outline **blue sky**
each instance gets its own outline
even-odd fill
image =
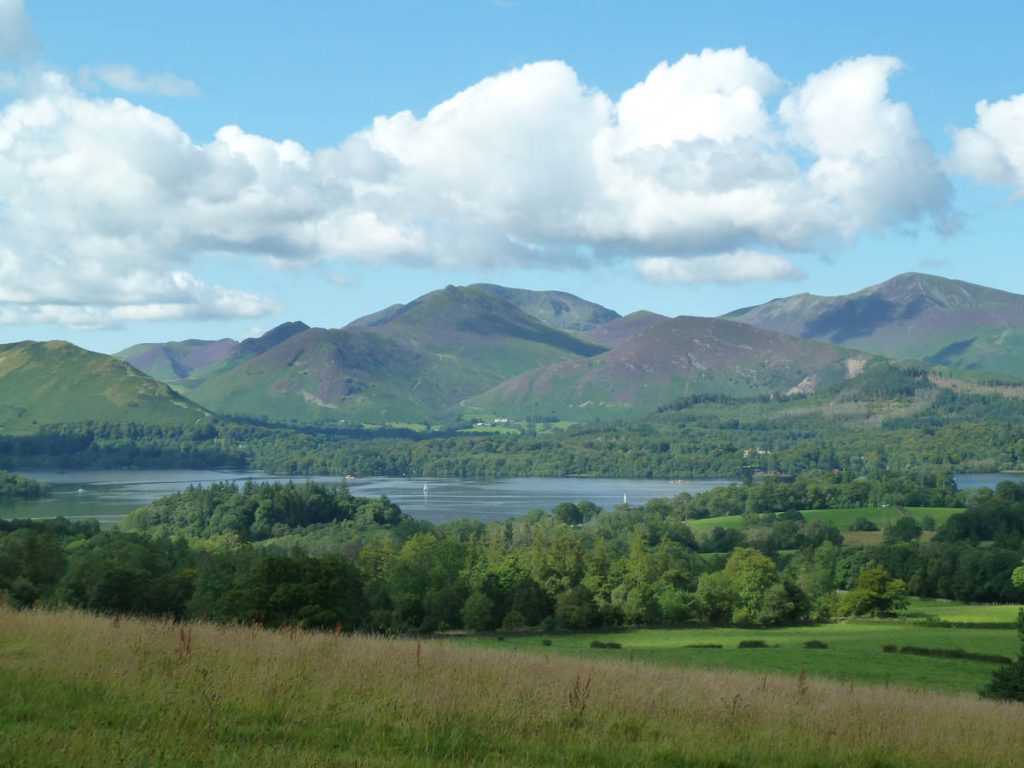
[[[908,271],[925,271],[1024,293],[1020,243],[1024,225],[1024,95],[1024,3],[792,3],[567,2],[325,3],[60,2],[0,0],[0,340],[66,338],[94,350],[111,351],[142,341],[248,335],[292,319],[329,327],[450,283],[494,282],[517,287],[568,290],[624,313],[643,308],[670,314],[717,314],[794,292],[845,293]]]

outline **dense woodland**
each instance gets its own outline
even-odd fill
[[[1024,555],[1024,486],[1005,482],[994,491],[957,492],[946,477],[883,475],[867,478],[810,472],[791,483],[770,480],[603,511],[590,504],[565,502],[549,513],[538,510],[501,524],[459,521],[439,526],[410,518],[386,499],[355,498],[346,489],[315,485],[222,484],[172,495],[130,515],[118,530],[102,531],[93,523],[18,521],[0,523],[0,589],[14,605],[69,605],[99,612],[204,617],[220,621],[397,631],[557,629],[698,623],[767,626],[849,615],[888,615],[899,609],[908,595],[992,602],[1022,602],[1024,590],[1010,578]],[[881,545],[841,547],[842,533],[832,524],[804,520],[801,507],[868,505],[883,499],[964,506],[924,542],[920,526],[890,526]],[[743,527],[695,535],[686,522],[721,513],[743,516]]]
[[[643,478],[735,477],[760,471],[796,474],[812,470],[841,470],[861,474],[887,471],[912,472],[928,469],[961,473],[1024,469],[1024,417],[1020,400],[993,395],[965,395],[946,389],[906,394],[908,374],[863,382],[859,391],[844,390],[834,403],[826,392],[817,399],[736,400],[719,396],[690,397],[637,422],[576,424],[564,430],[537,431],[527,422],[518,433],[464,433],[464,421],[422,432],[393,428],[326,428],[218,421],[188,427],[99,424],[52,426],[29,436],[0,436],[0,468],[244,468],[287,474],[309,474],[465,477],[563,476],[576,475]],[[877,405],[879,392],[886,395],[891,415],[869,412],[867,402]]]

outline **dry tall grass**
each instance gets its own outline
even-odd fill
[[[205,625],[104,618],[74,613],[17,612],[0,607],[0,766],[181,766],[514,765],[999,766],[1020,766],[1024,757],[1024,707],[940,694],[842,685],[803,679],[680,670],[455,648],[442,643]]]

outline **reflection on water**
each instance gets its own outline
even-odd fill
[[[520,516],[537,507],[549,511],[557,504],[564,501],[588,500],[608,510],[627,499],[630,504],[642,504],[652,498],[673,496],[681,492],[697,493],[719,485],[732,484],[733,480],[696,480],[681,482],[658,480],[628,480],[597,478],[517,478],[498,480],[473,480],[422,478],[365,478],[349,482],[354,494],[365,496],[386,495],[411,516],[436,522],[465,518],[488,521]]]
[[[694,493],[734,482],[730,480],[627,480],[596,478],[520,478],[497,480],[468,480],[437,478],[396,478],[374,477],[352,479],[347,482],[356,496],[374,496],[386,495],[411,516],[436,522],[467,518],[489,521],[516,517],[538,508],[549,511],[559,502],[587,499],[608,510],[626,498],[630,504],[642,504],[654,497],[670,497],[684,491]],[[319,482],[338,484],[343,479],[333,476],[291,478],[255,472],[168,470],[114,470],[110,471],[20,472],[51,487],[51,496],[41,500],[0,503],[0,518],[51,517],[63,516],[70,519],[95,518],[104,526],[113,525],[130,511],[168,494],[186,489],[190,485],[207,486],[216,482],[244,482],[247,478],[259,482]]]

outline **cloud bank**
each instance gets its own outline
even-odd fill
[[[274,301],[219,286],[206,286],[189,272],[190,264],[211,254],[231,254],[289,265],[328,260],[455,266],[586,264],[609,259],[633,259],[647,280],[730,282],[793,277],[799,272],[783,254],[840,249],[865,232],[920,225],[949,229],[951,190],[938,160],[919,132],[908,105],[890,100],[887,85],[901,64],[894,58],[871,56],[844,61],[787,89],[764,63],[741,49],[709,50],[660,65],[617,99],[580,82],[573,69],[559,60],[534,63],[484,79],[418,117],[407,111],[379,118],[333,147],[312,151],[293,141],[275,141],[226,125],[207,143],[197,143],[167,117],[122,99],[91,98],[74,89],[66,77],[50,73],[36,90],[9,103],[0,114],[0,322],[26,322],[43,314],[60,322],[99,325],[128,318],[259,316],[275,309]],[[141,90],[155,87],[127,69],[118,88]]]
[[[688,258],[664,257],[646,257],[635,262],[636,269],[648,282],[691,284],[731,284],[760,281],[789,280],[804,278],[805,274],[789,260],[779,255],[744,250],[731,253]]]

